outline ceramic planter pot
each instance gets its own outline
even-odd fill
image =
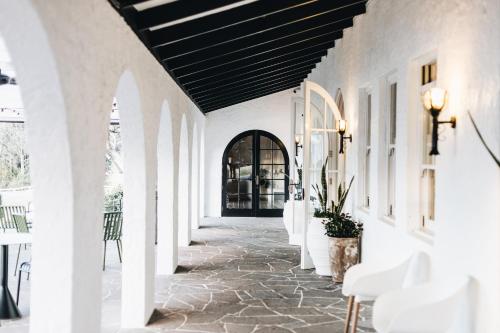
[[[329,255],[329,239],[326,235],[324,225],[322,224],[323,218],[312,218],[308,226],[307,231],[307,246],[308,250],[313,262],[317,274],[324,276],[331,276],[330,264]]]
[[[359,238],[337,238],[329,237],[329,256],[331,273],[333,281],[337,283],[342,283],[344,276],[345,272],[352,266],[357,264],[359,259],[358,248]]]

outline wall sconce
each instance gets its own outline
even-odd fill
[[[341,119],[337,123],[337,130],[340,136],[340,145],[339,154],[343,154],[344,152],[344,142],[345,140],[349,140],[349,142],[352,142],[352,135],[346,136],[345,134],[347,126],[346,121]]]
[[[448,94],[446,90],[439,88],[432,88],[425,92],[423,96],[423,100],[424,108],[429,111],[432,118],[432,146],[429,155],[440,155],[437,147],[438,143],[438,128],[440,124],[444,124],[449,123],[452,128],[456,128],[456,117],[452,116],[449,121],[439,121],[438,118],[440,113],[447,105],[448,98]]]
[[[304,146],[300,144],[300,138],[301,137],[297,136],[295,138],[295,156],[298,156],[298,149],[303,147]]]

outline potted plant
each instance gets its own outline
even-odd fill
[[[328,160],[327,157],[322,167],[321,176],[321,188],[316,184],[313,188],[315,191],[320,207],[315,209],[313,217],[308,225],[307,232],[307,247],[315,268],[317,274],[324,276],[331,276],[328,249],[329,244],[328,237],[324,234],[323,222],[328,216],[330,212],[327,208],[328,196],[326,174],[326,168]]]
[[[324,223],[326,234],[329,238],[329,253],[331,274],[333,282],[342,283],[343,281],[344,275],[348,268],[358,263],[359,259],[359,255],[358,251],[359,245],[359,237],[362,231],[362,223],[356,223],[349,214],[341,213],[332,213]]]

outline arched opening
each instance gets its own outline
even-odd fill
[[[149,174],[146,164],[146,154],[143,116],[139,91],[135,78],[131,71],[127,70],[120,77],[115,95],[119,108],[121,135],[123,147],[123,214],[122,241],[123,247],[122,262],[121,326],[126,328],[142,327],[147,323],[154,309],[154,286],[155,266],[154,257],[155,184],[156,178]]]
[[[178,249],[178,230],[177,221],[174,217],[174,167],[173,163],[174,159],[173,153],[172,134],[172,124],[171,115],[168,103],[165,101],[162,106],[159,131],[157,152],[158,164],[158,180],[157,189],[158,193],[157,202],[157,274],[173,274],[177,266]]]
[[[103,289],[102,322],[102,327],[109,329],[118,329],[120,326],[122,278],[122,262],[123,244],[122,239],[123,235],[122,231],[123,221],[123,200],[124,194],[123,190],[124,174],[122,132],[120,121],[120,106],[116,98],[113,98],[109,120],[106,143],[105,162],[104,193],[104,209],[102,217],[103,231],[102,276]],[[111,316],[114,320],[108,320]]]
[[[22,288],[30,294],[23,292],[20,299],[22,316],[30,315],[29,326],[42,330],[54,330],[63,331],[86,318],[85,323],[80,327],[85,331],[96,331],[99,326],[99,307],[93,308],[86,313],[78,313],[76,304],[69,301],[77,293],[81,304],[93,304],[98,288],[94,288],[97,276],[92,271],[88,276],[89,288],[85,295],[78,293],[77,281],[72,277],[82,275],[88,267],[81,262],[84,255],[80,248],[68,240],[73,238],[75,234],[93,229],[84,225],[74,213],[74,183],[72,177],[69,132],[66,110],[56,63],[43,26],[30,1],[0,2],[0,33],[10,53],[13,66],[16,70],[15,77],[20,89],[24,107],[26,143],[30,158],[30,177],[33,190],[33,207],[37,207],[33,218],[33,242],[31,250],[31,260],[33,272],[28,283],[23,277]],[[8,323],[25,330],[21,327],[28,324],[27,320]],[[54,307],[58,307],[58,316],[53,315]],[[93,250],[88,257],[95,259]],[[60,251],[63,244],[65,251]],[[8,275],[12,277],[12,269]]]
[[[24,105],[22,100],[20,87],[17,83],[14,65],[1,34],[0,37],[0,233],[7,233],[13,237],[26,235],[30,238],[34,219],[33,190],[31,185],[29,155],[26,140]],[[30,300],[29,296],[30,284],[26,277],[30,273],[31,257],[31,248],[29,244],[13,244],[2,248],[1,251],[9,251],[6,266],[1,266],[2,272],[6,267],[7,271],[8,287],[3,292],[0,310],[0,318],[5,318],[11,316],[28,316],[30,312],[29,306]],[[19,273],[22,283],[20,288],[15,287]],[[19,301],[18,308],[13,304],[18,296]],[[10,304],[10,308],[6,308],[4,304]]]
[[[198,131],[196,123],[193,127],[192,143],[191,160],[191,229],[199,229],[199,212],[198,214],[199,207],[198,203],[199,193],[199,158]]]
[[[178,242],[179,246],[189,246],[191,238],[190,239],[191,231],[190,221],[189,198],[190,179],[189,165],[189,137],[186,117],[183,114],[181,122],[179,148],[179,156],[178,161],[179,165],[178,174],[178,226],[179,230],[178,237]]]
[[[270,133],[258,130],[244,132],[233,138],[224,151],[222,165],[222,216],[283,216],[284,201],[288,200],[289,170],[289,158],[285,146],[277,137]]]

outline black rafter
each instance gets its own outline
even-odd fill
[[[239,87],[233,89],[229,89],[224,91],[217,94],[210,95],[206,97],[197,99],[201,105],[202,105],[209,101],[220,100],[228,96],[232,96],[238,94],[247,93],[261,89],[265,89],[276,86],[290,83],[295,82],[300,82],[307,76],[301,75],[300,76],[292,77],[287,79],[279,80],[274,80],[257,84],[253,86],[249,86]]]
[[[175,1],[147,9],[138,13],[136,19],[137,29],[143,30],[181,19],[194,15],[219,8],[225,6],[237,3],[242,0],[211,0],[207,1],[193,0],[184,0],[180,1]]]
[[[301,12],[289,11],[281,12],[277,14],[257,20],[250,21],[240,24],[208,33],[203,34],[159,47],[159,51],[163,59],[167,59],[202,50],[217,47],[223,47],[229,43],[233,44],[254,45],[266,40],[274,40],[306,31],[326,26],[329,31],[341,29],[352,26],[352,17],[365,12],[365,5],[362,3],[337,9],[332,5],[336,2],[331,1],[322,6],[304,18]],[[279,15],[285,16],[280,21],[273,17]],[[255,24],[259,25],[259,31],[255,32]],[[341,21],[346,21],[343,25]],[[336,22],[338,27],[334,26]]]
[[[275,93],[282,91],[291,89],[296,87],[291,87],[287,88],[285,87],[283,88],[279,88],[275,90],[271,91],[267,91],[244,97],[239,98],[239,99],[221,103],[221,104],[204,108],[205,112],[208,112],[223,108],[229,106],[247,101],[258,98]]]
[[[263,71],[271,72],[271,71],[282,68],[301,63],[319,61],[326,53],[325,51],[303,55],[299,58],[293,58],[280,61],[273,61],[263,64],[261,63],[241,68],[235,68],[234,70],[223,72],[210,76],[189,76],[178,80],[184,85],[189,87],[190,84],[200,84],[219,81],[217,80],[221,79],[234,78],[242,75],[246,75],[254,73],[259,73]]]
[[[353,26],[353,17],[366,12],[366,0],[285,0],[259,1],[244,3],[239,0],[178,0],[138,11],[136,6],[148,0],[109,0],[155,57],[183,90],[203,112],[207,112],[298,86],[327,52],[342,35],[342,30]]]

